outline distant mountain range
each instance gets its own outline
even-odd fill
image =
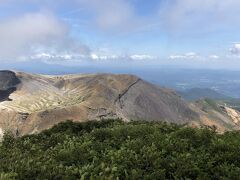
[[[0,97],[3,97],[0,103],[0,127],[1,132],[9,130],[18,135],[37,133],[49,128],[58,123],[67,120],[80,121],[86,121],[106,119],[121,119],[125,121],[135,120],[154,121],[165,121],[180,124],[187,124],[197,127],[203,125],[214,126],[220,131],[235,129],[239,129],[240,115],[235,109],[217,104],[218,103],[203,100],[191,103],[185,101],[173,90],[157,86],[147,82],[136,76],[124,74],[82,74],[62,75],[56,76],[48,75],[30,74],[22,72],[0,71],[0,90],[5,91],[5,94],[0,91]],[[6,91],[12,88],[15,88],[6,95]]]
[[[227,100],[232,99],[231,97],[227,96],[217,92],[217,91],[207,88],[194,88],[184,91],[178,91],[178,94],[182,96],[185,100],[191,101],[195,101],[201,99],[205,99],[207,98],[215,100]]]

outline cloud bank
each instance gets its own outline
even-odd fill
[[[181,40],[185,41],[185,46],[188,42],[189,47],[184,49],[178,47],[170,52],[191,52],[187,53],[174,54],[170,56],[166,53],[163,58],[170,59],[186,60],[219,59],[223,54],[215,52],[209,51],[207,55],[200,55],[191,51],[195,51],[204,54],[195,49],[198,47],[203,48],[198,45],[191,50],[190,46],[196,46],[189,37],[211,38],[213,33],[223,32],[227,34],[237,31],[240,25],[240,1],[234,0],[169,0],[159,1],[155,4],[157,11],[151,9],[146,12],[141,14],[139,9],[145,9],[144,4],[153,2],[130,0],[62,0],[57,1],[53,0],[0,0],[0,8],[3,12],[0,15],[0,57],[1,61],[16,60],[40,60],[42,59],[50,61],[89,60],[93,61],[118,60],[123,59],[139,61],[144,60],[151,60],[160,59],[148,54],[155,54],[164,52],[161,48],[167,47],[163,44],[169,40],[178,37],[173,35],[181,35]],[[123,49],[133,49],[132,52],[124,52],[125,55],[115,55],[113,51],[107,54],[95,53],[100,46],[105,43],[102,37],[106,38],[106,43],[110,42],[108,46],[115,45],[114,50],[118,44],[114,40],[124,44],[115,52],[119,52]],[[149,48],[145,48],[133,42],[137,39],[144,43],[147,41],[155,46],[155,52]],[[240,56],[240,44],[234,44],[230,51],[231,55],[236,56]],[[78,25],[78,29],[73,29],[76,27],[63,20],[68,18]],[[221,44],[227,44],[220,50],[228,50],[227,42],[220,42],[223,39],[219,36],[220,40],[216,40]],[[91,48],[80,40],[83,35],[90,45]],[[5,12],[3,7],[8,7],[10,12],[16,10],[13,14]],[[165,37],[160,37],[159,33],[167,36]],[[99,36],[101,43],[96,42]],[[86,30],[82,36],[82,29]],[[82,21],[87,22],[83,26]],[[45,12],[40,9],[47,9]],[[74,36],[71,34],[74,30]],[[143,51],[147,49],[148,53]],[[138,30],[141,31],[138,35]]]
[[[26,14],[22,16],[15,18],[10,18],[4,21],[0,21],[0,57],[3,59],[8,58],[14,58],[21,55],[27,53],[25,52],[31,51],[32,48],[40,46],[49,46],[52,44],[56,43],[63,37],[67,35],[67,29],[65,25],[59,21],[53,16],[49,14],[32,13],[30,14]]]
[[[37,53],[47,52],[52,54],[65,53],[90,54],[90,48],[82,43],[71,38],[68,26],[62,21],[52,14],[47,12],[43,12],[41,13],[28,13],[21,16],[16,17],[12,17],[0,22],[0,56],[1,60],[13,61],[18,60],[26,60],[30,57]]]

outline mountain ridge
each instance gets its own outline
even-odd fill
[[[11,101],[4,101],[0,103],[0,127],[3,131],[10,130],[19,135],[29,134],[41,132],[42,130],[50,128],[54,125],[66,120],[71,120],[80,122],[85,121],[98,120],[111,118],[112,119],[122,119],[125,121],[137,120],[152,121],[166,121],[171,123],[184,124],[190,124],[191,126],[210,125],[214,125],[222,130],[235,128],[235,124],[229,117],[217,119],[211,119],[206,112],[202,111],[196,104],[192,104],[185,101],[174,91],[170,89],[163,88],[145,81],[134,75],[122,74],[72,74],[59,76],[32,74],[21,72],[13,72],[20,82],[16,87],[16,90],[10,94]],[[223,116],[227,116],[225,113]]]

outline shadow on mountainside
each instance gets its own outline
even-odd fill
[[[9,97],[11,93],[12,93],[17,89],[16,87],[20,82],[20,81],[17,77],[15,73],[11,71],[9,71],[3,70],[5,71],[0,71],[0,102],[8,100],[8,101],[11,100]]]
[[[0,90],[0,102],[7,101],[11,101],[10,97],[9,99],[10,94],[12,94],[15,90],[16,92],[16,87],[12,87],[12,88],[7,89],[9,90]]]

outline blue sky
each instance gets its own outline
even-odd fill
[[[0,0],[0,62],[5,63],[12,63],[24,61],[28,62],[37,61],[67,65],[74,65],[105,63],[108,64],[130,64],[174,65],[194,67],[231,68],[236,69],[240,68],[240,1],[235,0],[147,0],[42,0]]]

